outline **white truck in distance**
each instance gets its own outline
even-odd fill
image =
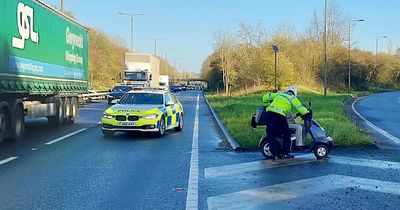
[[[160,75],[159,83],[159,87],[165,90],[168,90],[169,88],[169,76],[167,75]]]
[[[145,88],[152,87],[160,87],[160,77],[159,73],[160,69],[160,61],[157,57],[150,54],[138,53],[125,53],[125,61],[124,80],[124,84],[131,85],[135,87],[141,87]]]

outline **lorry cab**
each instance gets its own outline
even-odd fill
[[[125,85],[131,85],[135,87],[141,87],[145,88],[154,87],[159,87],[159,77],[160,77],[159,73],[160,69],[160,59],[157,57],[150,54],[138,53],[125,53],[125,58],[124,81]]]

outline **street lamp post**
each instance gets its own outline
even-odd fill
[[[327,0],[325,0],[324,11],[324,16],[325,16],[324,20],[325,24],[324,29],[324,96],[328,95],[327,94]]]
[[[61,12],[64,12],[64,0],[60,0],[60,8]]]
[[[154,42],[154,55],[157,55],[157,41],[163,40],[166,38],[148,38],[149,40],[153,40]]]
[[[275,69],[274,67],[275,71],[275,92],[277,92],[277,68],[278,64],[277,66],[277,61],[279,49],[277,45],[272,45],[273,51],[274,49],[275,61]]]
[[[378,58],[379,43],[379,39],[382,38],[386,39],[389,38],[385,35],[383,36],[377,36],[376,41],[376,45],[375,60],[375,73],[377,72]]]
[[[186,65],[182,62],[180,63],[178,63],[179,69],[178,73],[177,71],[178,81],[181,81],[182,79],[182,74],[179,72],[183,71],[183,66]]]
[[[165,67],[166,75],[169,75],[168,72],[169,74],[168,69],[168,52],[172,52],[168,50],[160,50],[161,52],[165,52]]]
[[[173,76],[174,79],[173,80],[174,84],[176,82],[176,78],[177,66],[177,61],[183,59],[181,58],[171,58],[171,60],[173,60],[175,71],[173,73],[174,78]]]
[[[359,19],[355,20],[350,20],[349,23],[349,32],[348,30],[349,35],[348,52],[348,60],[349,58],[348,63],[348,91],[350,94],[351,90],[351,23],[354,22],[361,22],[365,20],[363,19]]]
[[[134,52],[134,16],[142,16],[146,14],[144,13],[129,13],[119,12],[120,15],[130,16],[131,22],[131,51]]]

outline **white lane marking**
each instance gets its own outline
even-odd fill
[[[10,157],[6,159],[0,161],[0,165],[4,164],[18,158],[19,157]]]
[[[400,195],[400,183],[361,178],[357,177],[345,176],[333,174],[330,175],[317,177],[279,184],[232,193],[208,198],[207,201],[208,205],[208,209],[212,210],[217,209],[227,209],[231,210],[236,209],[253,209],[262,205],[264,207],[269,204],[292,199],[321,193],[350,187],[362,190]],[[282,202],[282,209],[285,209],[286,202]]]
[[[367,159],[361,159],[348,157],[338,156],[330,156],[328,162],[333,163],[339,164],[348,165],[358,166],[375,168],[380,169],[400,169],[400,163],[398,162],[385,161],[381,160]]]
[[[283,167],[293,165],[303,164],[318,161],[313,154],[307,154],[305,155],[301,155],[297,156],[293,159],[281,160],[271,161],[273,160],[265,160],[250,162],[236,164],[214,167],[206,168],[204,174],[205,172],[205,178],[210,178],[229,175],[245,173],[247,172],[260,170],[274,168]]]
[[[200,95],[198,93],[196,108],[194,126],[192,144],[191,158],[190,167],[187,196],[186,203],[186,210],[197,210],[198,208],[198,185],[199,165],[198,161],[199,157],[198,150],[198,141],[199,111],[199,97]]]
[[[310,163],[318,161],[313,154],[306,154],[297,156],[293,159],[272,161],[270,160],[265,160],[250,162],[228,165],[206,168],[204,172],[205,174],[205,178],[213,178],[223,176],[228,176],[232,175],[249,173],[249,172],[267,169],[283,167],[303,164]],[[356,166],[367,167],[379,169],[400,169],[400,162],[395,162],[370,159],[363,159],[347,157],[339,156],[331,156],[326,160],[320,160],[321,162],[323,161],[331,163]]]
[[[357,112],[355,108],[355,103],[359,100],[363,98],[358,98],[353,102],[352,107],[353,111],[363,120],[365,121],[368,126],[375,130],[379,133],[386,137],[387,138],[395,142],[396,143],[400,144],[400,139],[390,134],[384,130],[376,126],[365,118],[358,112]]]
[[[82,132],[88,129],[86,128],[81,129],[79,130],[66,135],[58,138],[54,140],[50,141],[44,144],[46,145],[50,145],[62,140],[66,139],[67,138]]]

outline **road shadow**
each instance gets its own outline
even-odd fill
[[[116,132],[113,137],[107,137],[103,136],[103,140],[104,139],[115,141],[139,141],[137,142],[144,141],[151,141],[164,140],[170,136],[174,135],[174,131],[166,131],[165,135],[161,137],[157,136],[157,134],[156,133],[148,132],[130,131],[132,132]]]

